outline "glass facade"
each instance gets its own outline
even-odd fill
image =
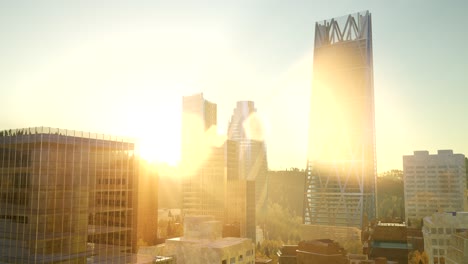
[[[223,222],[224,218],[226,179],[224,152],[224,148],[223,144],[216,144],[217,134],[216,128],[217,122],[217,105],[204,99],[203,94],[196,94],[191,96],[184,96],[182,104],[183,111],[182,122],[182,144],[181,157],[182,183],[182,204],[183,214],[188,215],[209,215],[214,216],[216,220]]]
[[[136,252],[136,214],[134,210],[136,203],[136,180],[137,172],[135,162],[134,143],[130,140],[110,136],[67,130],[40,127],[14,130],[0,131],[0,259],[4,263],[128,263],[132,252]]]
[[[375,218],[375,193],[376,177],[375,154],[372,42],[371,17],[370,12],[367,11],[316,23],[313,78],[309,141],[309,151],[304,202],[304,224],[310,224],[361,228],[364,215],[371,219]]]

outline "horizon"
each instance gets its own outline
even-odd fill
[[[455,1],[449,5],[439,2],[428,3],[420,1],[390,3],[342,0],[323,5],[317,1],[304,1],[294,5],[264,1],[228,3],[203,3],[196,5],[184,1],[172,2],[95,3],[91,1],[80,4],[49,1],[39,3],[26,1],[0,4],[0,31],[4,37],[0,47],[0,68],[5,75],[0,81],[1,96],[0,130],[43,126],[138,138],[155,161],[172,163],[181,157],[182,96],[201,93],[218,107],[218,132],[224,135],[237,101],[253,101],[264,127],[269,169],[278,170],[306,167],[313,58],[314,28],[316,22],[366,9],[372,14],[377,168],[378,173],[402,168],[402,157],[418,150],[427,150],[432,154],[441,149],[452,149],[455,153],[468,154],[468,142],[464,134],[468,127],[463,121],[467,108],[463,99],[468,97],[466,68],[468,59],[468,52],[462,52],[468,37],[464,32],[463,21],[467,3]]]

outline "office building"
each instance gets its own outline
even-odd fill
[[[437,154],[430,155],[428,151],[415,151],[413,155],[409,155],[403,156],[404,187],[405,201],[405,214],[408,221],[415,222],[421,221],[422,218],[431,215],[438,210],[447,211],[463,211],[464,207],[465,176],[465,156],[462,154],[454,154],[452,150],[439,150]]]
[[[423,234],[424,238],[424,250],[428,256],[430,264],[439,263],[444,263],[449,247],[452,234],[454,234],[468,230],[468,212],[438,212],[424,218]]]
[[[250,239],[233,237],[221,238],[221,222],[217,221],[211,216],[186,216],[184,223],[184,237],[167,239],[165,243],[165,255],[174,257],[178,264],[197,264],[214,263],[227,264],[244,263],[253,264],[255,259],[254,249],[254,245]]]
[[[130,140],[110,136],[67,130],[38,127],[4,131],[0,132],[0,257],[1,263],[127,263],[132,261],[132,253],[136,252],[136,204],[137,172],[135,156],[135,144]]]
[[[445,261],[448,264],[461,264],[468,263],[468,232],[466,231],[462,231],[464,232],[455,233],[451,235]]]
[[[140,160],[139,163],[138,192],[137,217],[137,241],[147,245],[154,245],[158,243],[158,236],[157,238],[158,230],[158,194],[159,196],[158,187],[158,176],[157,169],[154,164],[151,164],[144,160]],[[162,188],[167,189],[167,186],[162,186]]]
[[[235,152],[229,151],[230,155],[226,156],[233,162],[237,162],[237,166],[235,174],[228,172],[227,207],[230,222],[236,221],[240,221],[241,237],[247,237],[255,241],[256,231],[256,212],[265,206],[267,194],[267,166],[266,153],[261,126],[256,114],[256,110],[253,102],[249,101],[241,101],[237,103],[228,126],[228,142],[232,145],[230,149],[236,149]]]
[[[223,229],[223,236],[246,237],[255,241],[256,228],[255,221],[255,182],[240,178],[239,171],[239,146],[237,142],[228,139],[225,144],[225,153],[227,177],[225,219],[226,224]],[[229,230],[237,230],[237,232],[229,232]]]
[[[348,232],[342,232],[342,228],[361,228],[364,215],[369,219],[375,219],[375,197],[376,175],[373,70],[372,35],[371,13],[366,11],[316,23],[313,69],[313,83],[311,97],[311,107],[309,139],[309,151],[304,198],[304,224],[313,226],[316,230],[323,228],[332,232],[325,237],[337,239]],[[335,229],[341,234],[332,234]]]
[[[226,180],[225,163],[225,152],[224,141],[219,141],[216,129],[217,119],[217,111],[216,104],[210,102],[204,99],[202,94],[195,94],[195,95],[183,97],[182,136],[181,170],[182,176],[182,209],[184,215],[213,215],[217,220],[224,221],[225,197]]]

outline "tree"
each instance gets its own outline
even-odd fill
[[[429,262],[429,258],[425,251],[422,252],[422,253],[417,250],[410,252],[408,256],[408,264],[428,264]]]

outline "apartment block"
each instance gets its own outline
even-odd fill
[[[463,211],[464,205],[466,180],[465,157],[463,154],[454,154],[452,150],[440,150],[435,154],[431,154],[427,151],[414,151],[414,155],[409,155],[403,156],[404,187],[405,199],[405,212],[406,218],[412,221],[419,221],[423,218],[431,215],[437,211]]]
[[[468,212],[438,212],[424,218],[423,234],[424,238],[424,249],[428,256],[430,264],[439,263],[444,263],[447,259],[447,253],[450,247],[452,252],[461,247],[465,247],[461,243],[459,239],[456,239],[457,243],[451,246],[452,235],[458,233],[468,230]],[[452,253],[451,259],[453,260],[455,255]],[[462,252],[466,255],[465,251]]]

